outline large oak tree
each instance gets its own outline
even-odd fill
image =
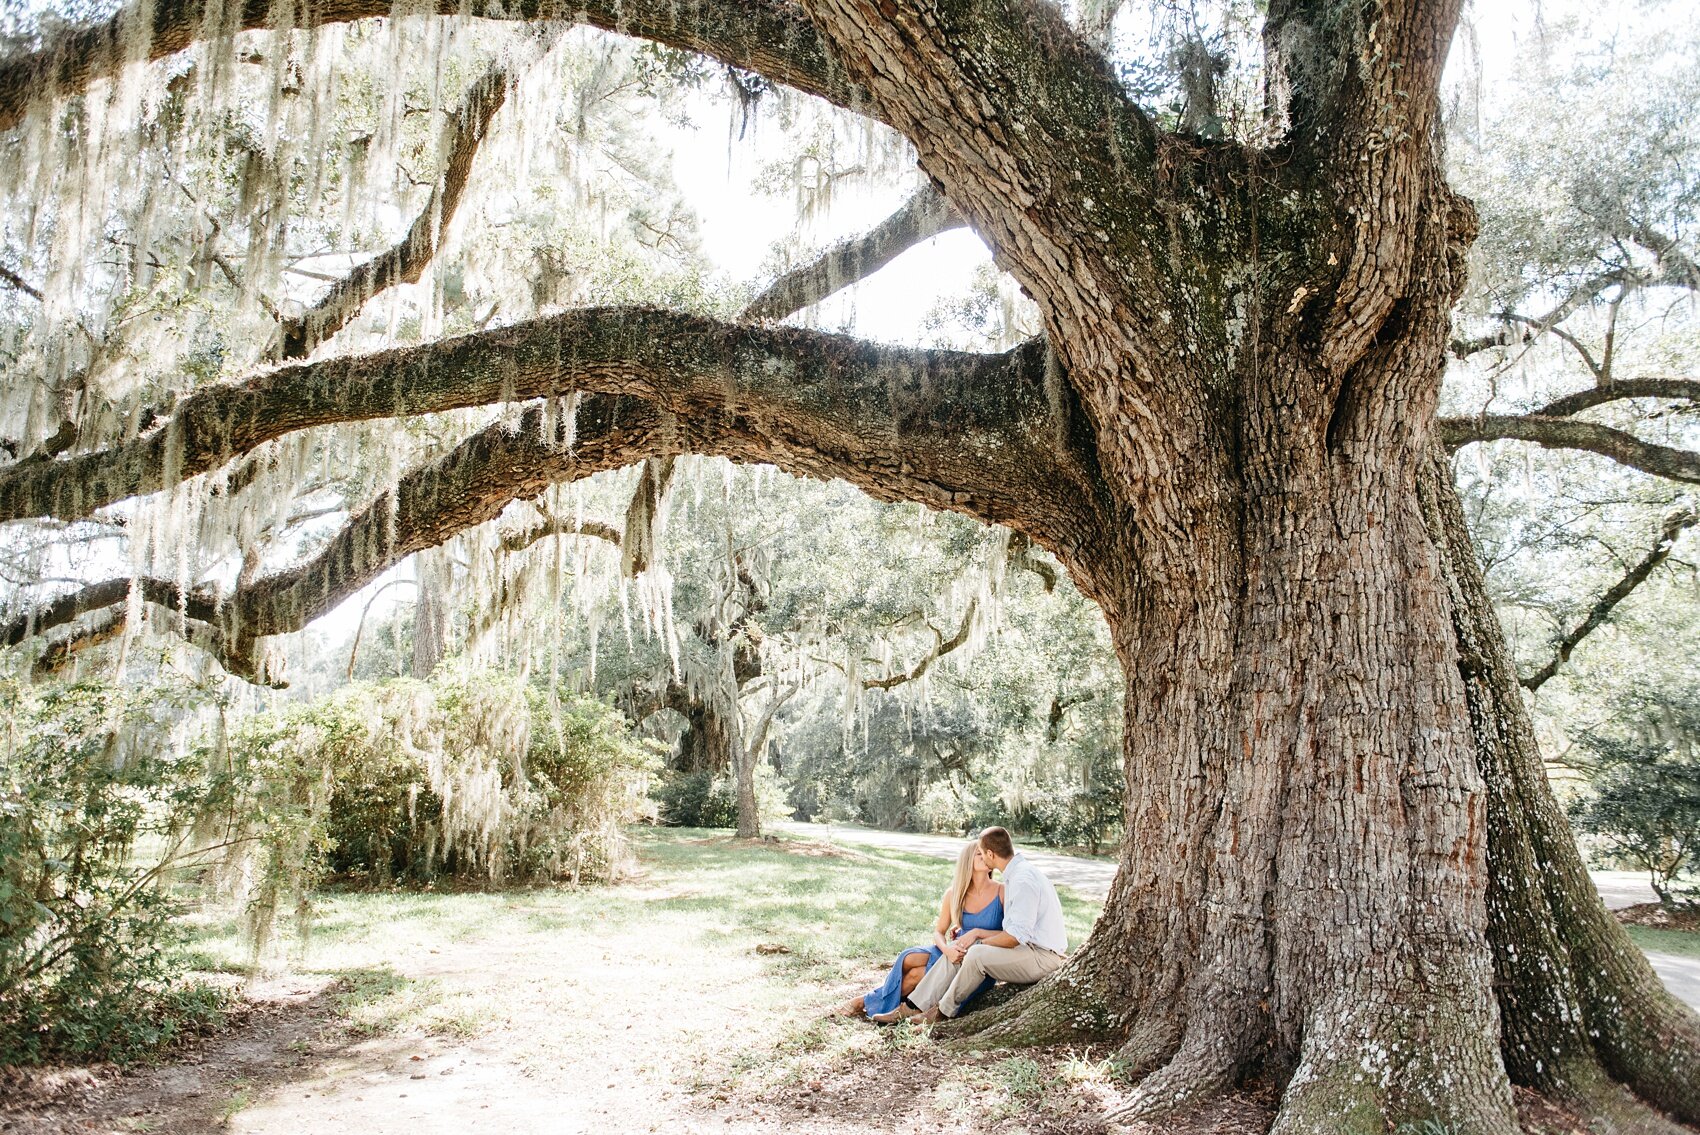
[[[705,55],[879,120],[911,140],[933,188],[863,245],[835,250],[737,323],[650,309],[594,308],[372,355],[310,354],[361,301],[434,253],[433,223],[279,334],[280,368],[194,393],[109,437],[58,433],[0,470],[0,520],[72,519],[240,462],[267,442],[316,426],[518,401],[536,404],[399,479],[313,558],[279,574],[248,573],[228,595],[158,579],[118,580],[70,593],[1,631],[10,642],[61,625],[98,637],[144,600],[175,608],[186,631],[240,673],[263,678],[259,640],[303,626],[391,565],[558,483],[647,459],[702,452],[850,481],[880,499],[917,501],[1007,526],[1050,551],[1103,611],[1126,676],[1127,837],[1103,919],[1061,974],[975,1025],[982,1042],[1114,1037],[1135,1087],[1123,1114],[1158,1116],[1262,1076],[1282,1085],[1278,1132],[1374,1131],[1431,1119],[1459,1132],[1515,1131],[1514,1082],[1611,1122],[1649,1130],[1700,1120],[1700,1020],[1670,997],[1597,900],[1544,778],[1520,691],[1465,531],[1442,446],[1495,435],[1597,449],[1692,480],[1693,460],[1573,418],[1580,408],[1439,425],[1435,406],[1476,213],[1443,176],[1438,89],[1459,0],[1271,0],[1262,27],[1270,142],[1260,146],[1164,129],[1130,97],[1100,53],[1045,0],[624,0],[555,6],[523,0],[488,7],[490,19],[568,18]],[[1044,339],[997,355],[897,349],[767,323],[929,231],[968,223],[1039,306]],[[60,31],[0,62],[0,130],[24,123],[34,99],[69,96],[117,72],[139,41],[158,60],[207,33],[276,20],[273,0],[209,9],[194,0],[157,0],[140,14]],[[474,87],[443,149],[458,154],[487,124],[498,84]],[[388,0],[323,0],[297,21],[319,25],[388,13]],[[451,160],[430,209],[453,212],[465,171]],[[555,406],[580,396],[570,428]]]

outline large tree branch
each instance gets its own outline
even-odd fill
[[[446,156],[444,166],[426,204],[398,243],[352,269],[300,316],[282,321],[279,355],[284,359],[304,359],[321,342],[333,336],[352,319],[372,297],[400,283],[416,283],[435,256],[460,204],[480,146],[495,115],[505,103],[513,74],[507,66],[494,65],[470,87],[446,123],[438,151]]]
[[[1590,408],[1614,401],[1647,398],[1700,401],[1700,380],[1686,378],[1656,377],[1619,380],[1611,383],[1592,387],[1558,398],[1532,413],[1544,417],[1566,417]]]
[[[1333,223],[1320,233],[1333,271],[1323,290],[1326,306],[1320,315],[1320,358],[1333,374],[1342,375],[1371,348],[1409,294],[1413,274],[1425,270],[1418,262],[1443,250],[1421,247],[1428,221],[1443,223],[1449,243],[1466,244],[1474,235],[1474,211],[1433,188],[1444,185],[1437,142],[1441,127],[1439,83],[1463,0],[1372,0],[1344,5],[1331,0],[1271,0],[1264,24],[1265,66],[1271,104],[1286,109],[1288,158],[1329,197]]]
[[[166,488],[297,430],[342,422],[418,414],[584,391],[637,395],[681,415],[716,407],[780,421],[801,440],[818,431],[823,444],[869,450],[885,441],[889,456],[921,447],[914,435],[935,423],[971,431],[985,442],[1036,427],[1048,416],[1041,351],[1031,345],[1001,356],[882,347],[802,329],[748,327],[652,309],[585,309],[489,332],[371,355],[292,365],[241,382],[207,387],[184,399],[170,416],[140,437],[69,458],[28,460],[0,469],[0,521],[36,516],[81,517],[116,501]]]
[[[457,533],[495,518],[512,500],[536,497],[548,486],[631,464],[678,435],[671,417],[636,399],[603,397],[586,401],[571,448],[560,431],[551,437],[542,407],[525,412],[515,430],[499,423],[471,437],[442,458],[412,472],[354,516],[316,555],[293,568],[240,585],[232,595],[194,609],[193,618],[218,632],[209,647],[232,672],[251,677],[258,673],[257,640],[301,629],[413,553],[442,543]],[[13,621],[0,631],[0,644],[19,641],[126,598],[130,581],[117,579],[62,596]]]
[[[1147,115],[1132,102],[1100,56],[1049,3],[1034,0],[958,5],[928,2],[894,5],[875,0],[803,0],[844,68],[862,85],[879,117],[912,139],[923,167],[999,255],[999,262],[1042,301],[1059,347],[1069,337],[1056,333],[1104,318],[1098,304],[1127,295],[1129,279],[1157,284],[1168,256],[1168,229],[1154,203],[1160,135]],[[1168,295],[1154,286],[1143,311],[1131,312],[1133,342],[1167,341],[1175,335],[1158,314],[1168,310]]]
[[[0,626],[0,646],[16,646],[33,635],[71,622],[86,614],[128,601],[132,589],[138,591],[144,601],[183,612],[187,618],[207,623],[216,618],[218,603],[217,597],[199,591],[183,591],[177,584],[160,579],[144,577],[109,579],[60,596]]]
[[[512,500],[535,498],[546,486],[652,458],[692,452],[776,465],[798,475],[846,478],[882,500],[912,500],[1023,528],[1055,550],[1078,547],[1095,537],[1094,516],[1070,470],[1048,459],[1055,439],[1043,421],[1032,431],[1008,427],[1020,421],[1019,407],[1043,407],[1043,363],[1036,347],[998,358],[995,373],[1005,419],[976,418],[973,392],[941,402],[951,408],[952,422],[920,422],[892,385],[894,376],[876,369],[834,386],[825,423],[806,412],[748,406],[718,385],[716,397],[678,412],[661,401],[600,394],[585,399],[572,423],[538,405],[524,412],[516,429],[498,422],[468,439],[446,456],[409,474],[357,515],[312,559],[290,570],[240,584],[228,599],[194,596],[191,616],[211,632],[198,640],[237,674],[258,675],[257,639],[300,629],[411,554],[495,517]],[[12,624],[14,640],[61,625],[127,597],[129,581],[114,581],[50,601]]]
[[[1439,424],[1443,442],[1452,451],[1468,443],[1504,439],[1528,441],[1550,449],[1569,449],[1591,452],[1645,472],[1677,481],[1700,483],[1700,454],[1646,442],[1624,431],[1596,423],[1536,415],[1489,415],[1442,419]]]
[[[425,6],[439,14],[509,20],[572,19],[621,34],[704,54],[846,107],[861,110],[862,94],[832,62],[818,34],[802,11],[787,0],[472,0],[434,0]],[[126,62],[121,49],[127,20],[137,19],[133,4],[105,22],[49,30],[42,47],[0,62],[0,131],[16,127],[34,99],[45,93],[61,96],[80,92],[96,81],[115,76]],[[204,0],[155,0],[146,58],[154,61],[187,48],[203,35],[208,7]],[[304,28],[392,15],[392,0],[322,0],[305,8]],[[275,7],[272,0],[235,0],[227,32],[268,27]]]
[[[940,233],[966,224],[961,217],[931,184],[914,195],[890,217],[864,235],[838,243],[810,262],[780,276],[741,312],[741,319],[778,321],[872,275],[908,249]]]
[[[1232,449],[1208,360],[1198,346],[1214,340],[1219,312],[1201,310],[1200,297],[1221,295],[1221,281],[1196,253],[1198,238],[1222,248],[1253,246],[1251,199],[1288,175],[1250,151],[1228,141],[1207,146],[1163,133],[1130,96],[1099,54],[1047,0],[993,0],[969,5],[927,0],[894,5],[878,0],[802,0],[843,66],[863,86],[880,117],[915,143],[921,166],[1039,306],[1048,337],[1091,425],[1106,473],[1137,503],[1140,533],[1189,531],[1206,481]],[[1201,192],[1213,203],[1206,222],[1194,207]],[[1292,210],[1290,191],[1275,208]]]
[[[1593,604],[1586,616],[1560,638],[1549,661],[1534,673],[1520,679],[1520,684],[1529,691],[1537,690],[1566,663],[1576,647],[1591,633],[1606,622],[1612,611],[1642,583],[1671,555],[1677,537],[1684,531],[1700,523],[1700,513],[1690,509],[1677,512],[1667,517],[1656,541],[1643,558],[1633,566]]]

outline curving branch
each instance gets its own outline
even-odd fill
[[[364,304],[381,292],[402,283],[416,283],[437,254],[443,238],[458,209],[473,168],[474,159],[496,113],[503,107],[515,76],[509,68],[499,64],[492,67],[470,87],[444,127],[438,151],[446,155],[445,163],[426,203],[402,238],[388,249],[354,267],[300,316],[282,321],[279,356],[284,359],[304,359],[320,343],[331,337],[358,315]]]
[[[44,301],[44,295],[40,290],[30,284],[19,275],[4,266],[0,266],[0,282],[17,291],[24,293],[39,302]]]
[[[228,597],[201,596],[191,614],[195,621],[217,633],[198,641],[234,673],[252,678],[259,674],[258,639],[301,629],[413,553],[442,543],[458,532],[495,518],[512,500],[533,498],[549,486],[633,463],[681,435],[669,417],[635,398],[592,398],[581,410],[574,444],[568,448],[558,426],[552,437],[543,408],[528,410],[514,430],[500,424],[481,431],[438,460],[413,471],[357,514],[314,556],[290,569],[246,582]],[[129,580],[115,580],[59,597],[0,628],[0,642],[13,642],[69,622],[83,614],[120,601],[128,596]]]
[[[1053,593],[1058,582],[1058,572],[1054,566],[1034,557],[1032,543],[1028,537],[1018,532],[1011,533],[1008,545],[1008,566],[1033,573],[1039,577],[1043,590],[1047,593]]]
[[[500,536],[500,545],[503,550],[511,554],[522,551],[545,539],[556,536],[575,536],[598,539],[619,547],[623,536],[619,529],[602,521],[586,520],[579,522],[566,521],[554,516],[546,515],[543,521],[526,529],[506,532]]]
[[[1682,482],[1700,483],[1700,454],[1642,441],[1622,429],[1563,417],[1487,415],[1477,417],[1444,419],[1439,422],[1442,441],[1452,451],[1468,443],[1504,439],[1528,441],[1550,449],[1570,449],[1595,453],[1644,472]]]
[[[1020,528],[1052,548],[1093,539],[1091,487],[1059,454],[1045,396],[1043,350],[1035,345],[1000,356],[950,356],[927,372],[894,372],[877,348],[827,336],[842,353],[787,367],[748,345],[728,380],[690,366],[678,372],[682,387],[703,383],[696,395],[676,400],[598,393],[584,399],[570,422],[539,404],[524,412],[516,428],[496,422],[438,460],[413,471],[351,519],[314,558],[281,573],[241,582],[231,596],[190,595],[191,637],[243,677],[261,675],[258,639],[301,629],[406,557],[495,517],[513,500],[535,498],[548,486],[649,459],[691,452],[775,464],[797,475],[846,478],[882,500],[914,500]],[[128,597],[129,581],[112,581],[52,600],[13,623],[13,642],[67,623]],[[691,339],[655,345],[674,362],[691,359]],[[819,340],[813,333],[788,333],[787,342]],[[654,372],[636,385],[655,390]]]
[[[1700,523],[1700,512],[1689,509],[1676,512],[1667,517],[1655,542],[1643,558],[1633,566],[1593,604],[1585,618],[1560,638],[1549,661],[1538,670],[1519,680],[1522,686],[1531,691],[1537,690],[1566,663],[1576,647],[1591,633],[1606,622],[1614,608],[1648,578],[1657,567],[1668,559],[1680,534]]]
[[[1700,401],[1700,380],[1668,377],[1618,380],[1586,389],[1558,398],[1532,413],[1544,417],[1565,417],[1593,407],[1615,401],[1645,398]]]
[[[977,618],[978,610],[978,597],[969,601],[959,628],[951,637],[945,638],[941,632],[929,625],[937,641],[933,649],[908,670],[875,679],[862,679],[861,684],[863,689],[889,690],[923,677],[935,662],[962,646],[968,641]]]
[[[311,427],[587,392],[636,395],[681,415],[721,407],[763,417],[795,415],[811,419],[837,443],[864,445],[937,425],[955,425],[989,440],[1009,430],[1029,429],[1051,416],[1043,386],[1043,349],[1032,345],[999,355],[892,348],[802,329],[748,327],[674,312],[637,308],[592,308],[455,339],[372,354],[285,366],[242,382],[206,387],[182,400],[171,414],[134,439],[66,458],[30,460],[0,469],[0,522],[39,516],[75,519],[132,496],[158,491],[219,467],[271,440]],[[846,404],[851,394],[865,395],[859,405]]]
[[[1622,288],[1617,299],[1636,289],[1664,287],[1700,289],[1700,273],[1674,242],[1649,233],[1646,240],[1637,240],[1659,256],[1659,263],[1653,268],[1624,265],[1591,275],[1575,286],[1558,303],[1541,315],[1531,316],[1504,309],[1491,316],[1502,325],[1484,335],[1452,339],[1448,349],[1454,357],[1463,360],[1485,350],[1531,342],[1549,332],[1558,333],[1577,350],[1591,370],[1597,375],[1609,373],[1609,363],[1597,361],[1579,340],[1558,330],[1559,326],[1578,311],[1598,301],[1603,293],[1613,287]],[[1512,331],[1511,324],[1521,324],[1525,329],[1521,335]]]
[[[1576,286],[1562,299],[1544,314],[1532,318],[1510,311],[1502,311],[1495,317],[1505,325],[1484,335],[1453,340],[1449,347],[1452,354],[1461,361],[1485,350],[1513,345],[1520,340],[1530,341],[1561,323],[1582,308],[1594,302],[1607,288],[1623,285],[1629,277],[1625,270],[1613,269],[1592,276]],[[1508,325],[1512,323],[1523,324],[1527,329],[1522,337],[1515,335]]]
[[[434,0],[424,6],[440,15],[521,21],[571,19],[617,33],[697,52],[865,114],[863,93],[833,63],[819,35],[799,7],[784,0],[499,0]],[[127,26],[146,8],[131,4],[108,20],[48,31],[44,45],[0,62],[0,131],[16,128],[38,95],[63,96],[78,93],[97,81],[117,75],[127,60],[122,50]],[[186,48],[203,36],[209,17],[207,0],[156,0],[151,6],[152,32],[145,55],[156,61]],[[300,27],[308,28],[393,15],[392,0],[325,0],[304,7]],[[268,27],[275,7],[272,0],[237,0],[220,23],[225,34]]]
[[[840,242],[823,252],[818,258],[779,277],[744,309],[739,318],[749,321],[779,321],[801,309],[816,304],[848,286],[867,278],[915,245],[966,223],[936,188],[930,185],[919,191],[887,219],[864,235]]]
[[[203,591],[185,591],[176,583],[155,578],[111,578],[60,596],[0,626],[0,646],[14,646],[43,631],[69,623],[89,613],[127,602],[133,587],[145,602],[181,611],[190,619],[200,622],[209,622],[216,618],[218,603],[217,597]]]

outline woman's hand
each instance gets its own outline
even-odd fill
[[[941,949],[945,960],[954,965],[959,965],[965,955],[966,948],[954,942],[946,945]]]

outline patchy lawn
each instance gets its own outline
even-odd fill
[[[811,842],[739,842],[719,833],[647,829],[637,834],[640,874],[622,885],[586,890],[540,889],[501,893],[335,892],[319,895],[316,928],[303,954],[267,960],[271,971],[248,987],[253,1010],[230,1030],[149,1069],[44,1075],[0,1109],[0,1127],[10,1131],[223,1131],[283,1135],[302,1132],[657,1131],[706,1124],[724,1131],[970,1130],[990,1125],[1041,1132],[1101,1130],[1102,1107],[1116,1092],[1092,1053],[1042,1051],[961,1056],[906,1028],[886,1029],[822,1016],[831,1005],[877,982],[899,948],[925,940],[950,864],[891,851],[832,848]],[[238,972],[246,959],[230,920],[209,916],[195,926],[197,962],[209,971]],[[1072,941],[1083,941],[1098,907],[1063,892]]]

